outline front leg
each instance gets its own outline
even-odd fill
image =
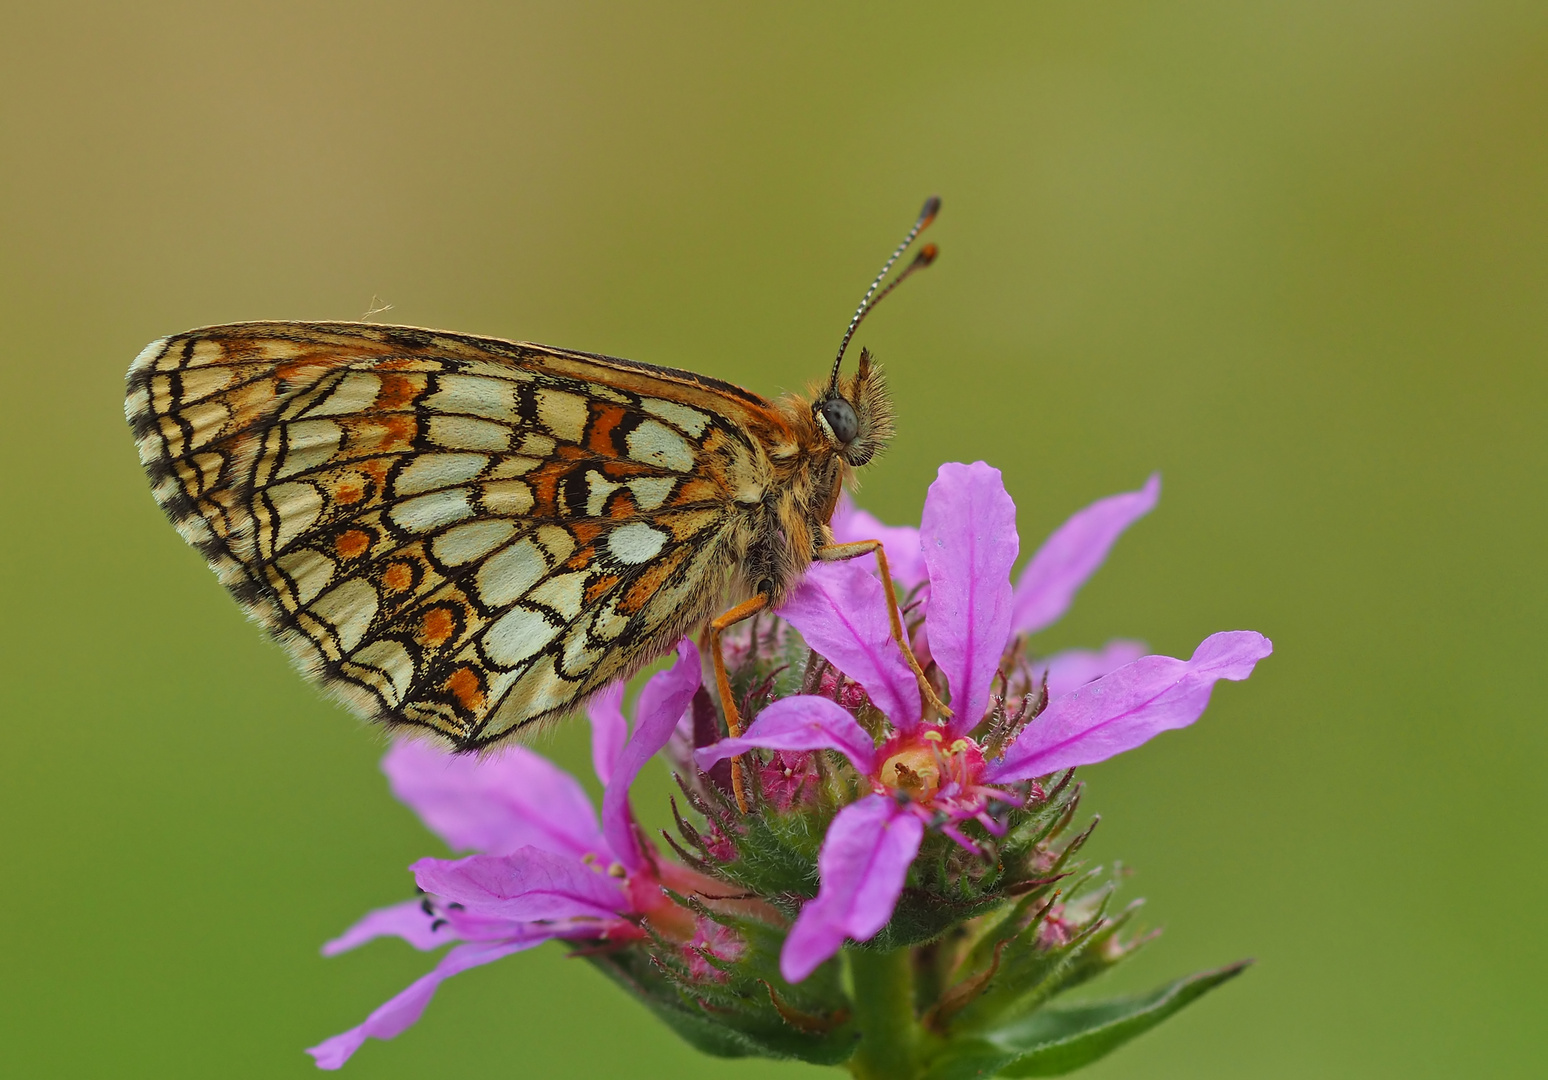
[[[815,557],[818,561],[831,562],[845,561],[874,553],[884,589],[892,635],[902,652],[908,665],[918,680],[926,707],[934,709],[939,716],[949,718],[952,714],[949,708],[941,702],[912,651],[905,634],[888,561],[881,541],[875,539],[839,544],[823,545],[816,550]]]
[[[708,630],[709,644],[718,692],[730,737],[738,737],[742,734],[741,717],[735,703],[723,655],[722,636],[726,629],[763,611],[768,605],[768,598],[762,593],[732,608],[710,622]],[[743,766],[740,756],[731,758],[731,776],[733,791],[739,810],[743,813],[749,812]]]

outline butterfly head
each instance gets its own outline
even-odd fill
[[[883,449],[894,433],[894,414],[880,367],[873,364],[870,353],[863,349],[855,376],[835,378],[815,397],[811,409],[814,423],[830,446],[848,465],[856,467],[866,464]]]

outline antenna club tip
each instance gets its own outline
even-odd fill
[[[924,245],[916,256],[915,261],[922,267],[926,267],[935,261],[939,251],[938,246],[932,243]]]
[[[941,198],[933,195],[924,202],[920,215],[921,228],[929,224],[937,215],[941,206]]]

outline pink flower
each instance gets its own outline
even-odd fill
[[[1107,967],[1132,951],[1116,936],[1128,914],[1105,915],[1107,890],[1076,901],[1082,880],[1062,884],[1088,831],[1056,841],[1078,798],[1078,786],[1042,779],[1119,753],[1199,717],[1219,679],[1244,679],[1271,645],[1255,632],[1213,634],[1186,660],[1146,655],[1136,641],[1030,659],[1025,639],[1060,616],[1126,526],[1153,507],[1159,483],[1096,503],[1055,532],[1012,586],[1019,550],[1014,507],[995,470],[981,464],[943,466],[927,497],[920,529],[886,527],[845,504],[834,519],[841,540],[882,532],[908,595],[910,631],[927,649],[932,693],[924,693],[892,637],[881,580],[860,563],[814,566],[777,618],[737,628],[726,649],[735,686],[752,721],[740,738],[726,738],[713,698],[700,684],[699,656],[685,640],[672,667],[649,678],[638,697],[632,734],[617,685],[591,701],[592,759],[605,790],[599,815],[574,778],[524,747],[483,759],[450,755],[411,741],[394,746],[382,763],[395,792],[461,857],[420,859],[411,868],[422,897],[370,913],[323,950],[330,955],[382,936],[398,936],[423,951],[449,945],[433,968],[357,1025],[309,1050],[321,1068],[339,1068],[368,1037],[390,1039],[417,1021],[442,980],[546,941],[561,940],[637,994],[684,1038],[708,1051],[841,1063],[861,1040],[892,1037],[857,1022],[858,995],[873,993],[824,964],[849,941],[881,939],[882,956],[903,945],[937,949],[953,983],[937,1004],[949,1001],[969,1034],[1011,1002],[988,993],[973,927],[998,926],[996,911],[1026,910],[1002,926],[1026,976],[1026,949],[1054,960],[1094,940]],[[689,817],[675,803],[680,861],[664,857],[635,824],[628,789],[648,759],[662,749],[678,770]],[[748,763],[756,805],[744,815],[730,798],[728,758],[757,750]],[[944,1012],[930,1005],[931,1031],[941,1035]]]
[[[867,511],[857,508],[847,491],[842,493],[830,523],[836,542],[845,543],[876,539],[883,542],[894,578],[906,590],[912,590],[928,580],[919,539],[919,530],[911,526],[886,526]]]
[[[1216,680],[1243,680],[1272,647],[1266,637],[1246,630],[1207,637],[1188,660],[1139,655],[1135,643],[1115,641],[1100,653],[1064,654],[1047,662],[1049,705],[995,752],[988,732],[972,736],[986,721],[1005,720],[1007,704],[992,692],[1012,640],[1047,626],[1060,617],[1124,529],[1154,506],[1160,487],[1156,476],[1139,492],[1106,498],[1074,516],[1044,543],[1013,588],[1009,576],[1019,551],[1014,508],[996,469],[979,463],[943,465],[927,497],[916,546],[928,585],[925,613],[931,655],[950,692],[950,719],[926,715],[919,686],[890,635],[882,584],[859,562],[815,565],[780,613],[815,650],[861,686],[890,726],[880,746],[847,708],[827,698],[800,694],[778,700],[760,712],[742,736],[697,751],[700,769],[755,748],[785,752],[835,750],[845,755],[869,786],[869,792],[838,811],[818,855],[819,892],[804,905],[781,950],[780,971],[792,983],[802,981],[849,939],[868,941],[889,922],[927,830],[933,828],[974,854],[981,848],[960,826],[974,820],[993,836],[1004,830],[992,811],[997,803],[1019,806],[1029,797],[1024,782],[1133,749],[1164,730],[1185,726],[1202,714]],[[913,567],[909,530],[892,530],[893,540],[906,550],[895,565]],[[836,520],[835,532],[870,526],[850,510]]]
[[[390,1039],[416,1022],[441,982],[451,976],[552,939],[583,940],[612,946],[641,941],[651,934],[682,946],[685,963],[706,971],[705,952],[734,959],[741,948],[734,935],[670,900],[663,887],[683,895],[725,891],[694,870],[661,858],[642,839],[629,805],[628,788],[645,763],[667,743],[700,683],[700,660],[691,642],[683,640],[674,666],[653,676],[640,693],[632,736],[621,708],[622,685],[601,694],[591,705],[594,765],[605,789],[600,822],[578,781],[536,753],[518,746],[488,758],[452,755],[416,741],[397,742],[382,762],[395,794],[452,848],[478,852],[459,859],[424,858],[410,867],[425,897],[372,912],[322,949],[329,956],[382,936],[396,936],[423,950],[456,943],[429,972],[374,1011],[363,1023],[308,1050],[322,1069],[338,1069],[368,1037]]]
[[[1023,634],[1033,634],[1054,624],[1066,613],[1080,587],[1098,569],[1123,531],[1156,506],[1160,492],[1160,474],[1153,474],[1140,490],[1107,497],[1076,513],[1048,538],[1022,572],[1012,593],[1012,626]],[[928,576],[918,527],[885,525],[871,514],[856,507],[847,492],[842,495],[830,526],[838,543],[875,539],[883,541],[895,581],[906,591],[927,594]],[[1057,696],[1145,654],[1143,642],[1118,639],[1098,651],[1072,650],[1044,658],[1049,696]]]

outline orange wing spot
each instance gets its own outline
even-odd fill
[[[413,417],[394,417],[388,419],[383,425],[384,431],[383,444],[384,448],[407,448],[412,442],[417,432],[417,423]]]
[[[619,582],[621,577],[615,575],[604,575],[594,580],[586,589],[584,595],[584,604],[589,605]]]
[[[356,482],[342,482],[333,489],[333,498],[335,502],[342,504],[352,504],[359,501],[363,497],[364,491],[363,484]]]
[[[621,406],[614,404],[599,405],[594,403],[592,407],[593,417],[587,439],[587,444],[593,453],[611,458],[616,452],[612,439],[612,432],[623,419],[626,413]]]
[[[393,453],[410,448],[417,431],[417,420],[413,414],[405,413],[390,414],[373,414],[364,418],[344,418],[342,424],[345,428],[348,446],[357,453],[367,454]]]
[[[723,489],[714,482],[701,479],[690,479],[679,488],[672,500],[672,505],[687,505],[705,502],[717,502],[724,501]]]
[[[588,546],[576,552],[562,567],[567,570],[582,570],[589,566],[595,558],[596,552],[594,547]]]
[[[388,411],[399,410],[412,403],[426,385],[423,377],[416,378],[402,375],[380,375],[381,387],[376,399],[374,407],[379,410]]]
[[[567,470],[562,464],[550,461],[541,466],[525,477],[533,493],[534,505],[531,514],[535,517],[557,517],[557,483]]]
[[[657,467],[643,464],[624,459],[613,459],[601,463],[601,472],[609,479],[616,481],[623,481],[640,476],[659,476],[661,471]]]
[[[369,535],[360,529],[352,529],[339,535],[335,541],[335,548],[340,557],[346,559],[353,559],[361,555],[369,548],[371,539]]]
[[[659,589],[671,573],[677,568],[691,550],[686,546],[680,546],[664,558],[650,565],[631,587],[622,601],[617,605],[620,612],[630,616],[639,611]]]
[[[456,620],[452,612],[444,607],[434,607],[425,612],[422,617],[419,636],[423,643],[432,647],[439,647],[449,640],[456,628]]]
[[[477,713],[484,705],[485,696],[478,673],[465,666],[457,669],[446,679],[444,686],[455,698],[464,710],[471,713]]]
[[[381,580],[384,587],[393,591],[402,591],[411,587],[413,583],[413,568],[409,563],[399,561],[391,563],[383,570]]]
[[[361,461],[358,466],[359,471],[379,487],[384,484],[390,465],[388,461],[378,458]]]
[[[570,531],[579,543],[588,544],[598,536],[602,530],[601,524],[594,521],[583,521],[577,522],[570,526]]]
[[[612,493],[604,509],[605,516],[613,520],[626,520],[639,515],[639,509],[631,492],[626,489]]]
[[[298,385],[308,384],[327,371],[329,365],[317,362],[316,358],[305,358],[278,365],[274,368],[274,378]]]

